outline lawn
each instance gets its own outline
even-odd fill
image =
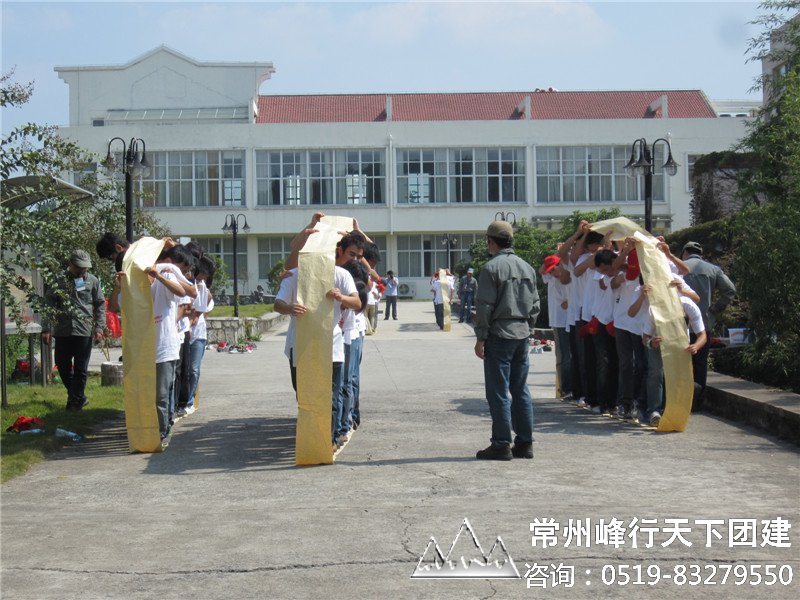
[[[66,392],[62,384],[55,384],[47,387],[13,384],[8,385],[9,406],[0,412],[2,427],[0,434],[0,479],[4,482],[25,472],[33,465],[45,459],[46,455],[57,450],[67,444],[78,444],[82,442],[71,442],[65,437],[54,437],[54,430],[59,427],[86,437],[103,422],[120,417],[123,411],[123,386],[100,386],[100,376],[91,374],[85,391],[90,403],[80,412],[65,411]],[[5,431],[20,415],[41,418],[45,423],[43,434],[22,435]]]
[[[260,317],[268,313],[273,311],[273,304],[248,304],[248,305],[239,305],[239,315],[241,318],[246,317]],[[217,306],[207,315],[210,317],[233,317],[233,306]]]

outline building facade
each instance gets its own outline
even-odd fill
[[[634,139],[669,139],[679,174],[668,177],[662,171],[665,143],[656,146],[653,204],[654,229],[668,231],[690,225],[691,165],[703,153],[727,149],[745,134],[746,117],[723,118],[700,90],[563,92],[545,89],[527,92],[262,96],[258,89],[276,71],[271,63],[200,63],[164,45],[124,65],[55,67],[70,88],[70,122],[60,133],[103,157],[111,137],[143,139],[151,171],[137,183],[137,201],[154,212],[176,235],[194,237],[232,266],[232,235],[221,231],[228,214],[244,214],[251,231],[239,234],[238,268],[241,294],[263,285],[273,264],[287,255],[289,242],[315,211],[355,217],[383,250],[382,270],[393,269],[406,284],[405,295],[429,298],[428,279],[434,270],[468,257],[468,249],[498,214],[552,228],[571,212],[619,206],[624,214],[641,219],[644,211],[643,181],[625,173]]]

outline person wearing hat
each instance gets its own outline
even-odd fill
[[[712,264],[702,259],[703,251],[702,247],[698,242],[690,241],[684,245],[681,257],[690,271],[684,277],[685,282],[701,297],[698,304],[706,331],[711,332],[717,317],[732,300],[736,294],[736,288],[719,266]],[[696,412],[702,409],[707,377],[707,365],[709,349],[709,345],[705,344],[697,353],[692,356],[696,393],[692,410]],[[690,340],[693,345],[697,339],[693,332]],[[717,298],[713,303],[711,298],[716,290]]]
[[[61,380],[68,393],[66,410],[81,410],[88,402],[85,391],[93,340],[98,342],[102,340],[106,322],[105,299],[98,279],[87,271],[92,266],[89,254],[83,250],[75,250],[70,257],[66,270],[58,279],[58,290],[46,289],[44,297],[46,304],[53,309],[52,318],[42,319],[42,341],[49,346],[55,337],[55,361]]]
[[[458,292],[460,303],[459,323],[465,322],[469,324],[472,322],[472,309],[475,293],[477,291],[478,283],[474,276],[474,272],[473,268],[468,268],[467,274],[460,279]]]
[[[477,357],[483,360],[486,396],[492,420],[491,446],[477,452],[476,458],[480,460],[510,460],[514,458],[533,458],[533,406],[527,383],[529,360],[528,340],[534,328],[539,309],[536,273],[530,265],[515,254],[512,248],[513,232],[511,224],[505,221],[493,221],[486,231],[488,251],[492,258],[481,269],[476,297],[475,331],[477,339],[474,350]],[[512,441],[512,428],[516,436]]]

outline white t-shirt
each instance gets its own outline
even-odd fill
[[[214,299],[210,298],[210,294],[204,281],[201,281],[196,284],[198,292],[197,298],[195,298],[192,304],[192,309],[200,313],[197,321],[191,330],[191,337],[192,341],[197,340],[207,340],[207,325],[204,314],[212,311],[214,307]]]
[[[689,329],[696,335],[705,330],[705,328],[699,307],[691,299],[684,296],[680,296],[681,305],[685,316],[689,322]],[[650,311],[648,309],[649,320],[643,329],[643,333],[650,336],[656,335],[655,330],[655,323]],[[688,338],[688,330],[687,335]]]
[[[631,280],[624,279],[621,285],[617,290],[618,294],[616,298],[613,317],[615,329],[621,329],[637,335],[641,335],[641,325],[637,319],[628,316],[628,310],[633,303],[638,298],[639,294],[637,290],[639,286],[638,280]]]
[[[639,334],[645,333],[648,329],[652,330],[654,327],[654,322],[650,310],[649,298],[645,297],[638,313],[633,318],[631,316],[633,331]],[[638,300],[641,294],[642,286],[637,283],[633,295],[633,300],[632,304]]]
[[[595,316],[596,304],[599,295],[602,291],[599,285],[599,281],[603,279],[603,275],[595,270],[589,268],[584,274],[584,290],[581,302],[581,319],[588,322]]]
[[[180,340],[176,321],[179,296],[170,291],[163,283],[156,279],[151,285],[151,294],[153,302],[153,307],[155,326],[155,345],[156,363],[162,363],[179,359],[180,352]],[[158,270],[164,278],[173,281],[177,281],[176,276],[169,270]]]
[[[575,269],[584,262],[592,257],[592,253],[584,253],[579,257],[574,266],[570,265],[569,269],[572,277],[570,285],[568,287],[569,296],[568,315],[568,324],[572,325],[581,319],[581,308],[583,300],[584,288],[588,279],[587,273],[593,273],[592,269],[588,269],[580,276],[575,275]]]
[[[568,288],[561,283],[559,279],[550,273],[542,275],[543,281],[548,285],[548,306],[549,324],[551,328],[565,328],[567,325],[567,309],[562,309],[561,304],[568,300]]]
[[[344,362],[344,355],[342,329],[339,325],[342,315],[341,303],[334,300],[332,362]],[[290,305],[297,303],[297,267],[289,271],[290,275],[282,280],[280,287],[275,299]],[[337,287],[345,297],[357,292],[355,284],[351,274],[337,265],[334,272],[334,283],[332,287]],[[291,316],[285,344],[285,354],[287,358],[294,357],[293,366],[296,366],[296,355],[293,351],[296,337],[296,317]]]
[[[441,282],[437,279],[432,282],[431,289],[434,293],[434,297],[433,302],[436,304],[443,304],[443,300],[441,286]]]
[[[618,292],[611,287],[611,277],[597,273],[601,276],[598,282],[598,290],[595,297],[594,314],[602,324],[606,325],[614,320],[614,309]],[[606,289],[602,289],[599,285],[601,280]]]

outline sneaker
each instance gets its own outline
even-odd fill
[[[184,417],[192,414],[196,412],[196,408],[192,405],[190,405],[183,408],[184,413]]]
[[[516,443],[511,447],[511,452],[514,458],[521,458],[532,459],[534,456],[532,444]]]
[[[601,414],[601,410],[600,406],[595,406],[591,408],[591,412],[594,414]]]
[[[475,457],[479,460],[488,460],[509,461],[513,459],[513,455],[510,447],[507,446],[501,447],[490,446],[485,449],[477,452]]]
[[[587,405],[584,398],[582,397],[578,399],[576,405],[580,408],[585,408],[588,406]]]
[[[354,420],[352,422],[352,428],[353,430],[357,430],[358,429],[360,425],[360,421]]]
[[[601,411],[601,415],[609,417],[612,416],[612,410],[608,408],[602,408]]]
[[[625,416],[625,421],[634,424],[639,424],[639,419],[637,411],[629,411]]]
[[[617,418],[621,419],[625,419],[627,414],[625,409],[624,406],[620,405],[616,407],[616,411],[614,415]]]
[[[334,441],[335,445],[339,448],[343,447],[346,443],[348,441],[346,435],[337,435]]]
[[[649,425],[653,427],[658,427],[660,423],[661,415],[656,411],[655,411],[651,413],[649,421]]]
[[[571,392],[567,392],[569,393],[564,394],[561,399],[564,402],[569,402],[573,401],[573,396]]]

